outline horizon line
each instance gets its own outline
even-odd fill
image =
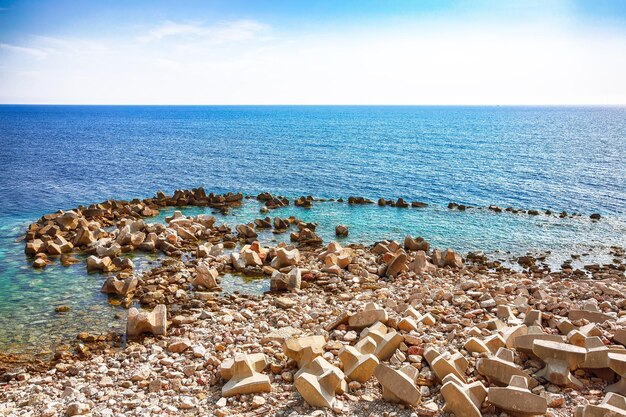
[[[373,103],[363,104],[341,103],[337,104],[311,103],[277,103],[273,104],[261,103],[238,103],[234,104],[208,103],[203,103],[199,104],[193,103],[184,104],[162,103],[0,103],[0,106],[129,106],[159,106],[182,107],[203,106],[208,107],[212,106],[217,107],[275,107],[284,106],[311,107],[315,106],[320,107],[414,107],[626,107],[626,102],[624,103],[499,103],[487,103],[483,104],[471,103],[462,103],[428,104],[424,103],[412,104],[381,104]]]

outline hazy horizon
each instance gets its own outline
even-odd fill
[[[626,105],[626,3],[614,0],[496,1],[492,0],[466,1],[322,1],[305,3],[284,1],[185,1],[174,4],[164,1],[90,3],[70,0],[18,1],[0,0],[0,104],[170,105],[620,105]]]

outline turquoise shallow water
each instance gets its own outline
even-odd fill
[[[44,271],[34,271],[23,254],[23,243],[16,243],[28,224],[48,212],[112,198],[150,197],[156,191],[203,185],[209,191],[270,192],[292,196],[345,197],[352,195],[397,197],[428,202],[431,206],[421,209],[402,209],[320,202],[311,209],[291,207],[270,213],[320,222],[319,231],[325,240],[334,239],[334,225],[341,223],[350,226],[350,241],[370,243],[383,238],[401,239],[406,234],[421,235],[439,247],[452,247],[461,251],[482,250],[497,258],[534,251],[553,251],[549,263],[558,265],[572,254],[590,253],[584,262],[608,262],[607,250],[612,245],[626,245],[626,112],[625,108],[446,107],[218,107],[0,106],[0,348],[9,352],[39,351],[81,331],[122,330],[126,310],[107,304],[107,298],[98,292],[105,277],[85,274],[84,264],[65,268],[55,264]],[[448,201],[484,206],[495,205],[582,212],[584,216],[572,219],[493,212],[486,210],[451,211],[445,207]],[[245,206],[220,219],[234,225],[260,216],[256,201],[248,201]],[[239,277],[225,277],[225,289],[264,290],[264,281],[245,282]],[[71,312],[59,315],[53,311],[57,305],[70,305]],[[587,216],[595,211],[603,214],[601,222],[591,222]],[[264,242],[289,237],[263,233]],[[136,259],[143,268],[149,266],[150,259]],[[205,209],[189,209],[191,215]]]

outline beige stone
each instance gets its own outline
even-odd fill
[[[568,344],[545,340],[535,340],[533,347],[533,353],[545,363],[545,367],[537,373],[537,377],[542,377],[556,385],[582,387],[582,382],[575,378],[570,371],[576,370],[584,362],[586,355],[586,349],[584,348]]]
[[[490,354],[492,353],[488,346],[486,345],[484,341],[479,339],[474,336],[466,341],[463,347],[464,349],[471,353],[479,353],[477,354],[485,353]]]
[[[247,355],[248,359],[252,365],[255,372],[261,373],[266,368],[269,363],[265,354],[263,353],[253,353]],[[228,358],[223,361],[220,365],[220,376],[226,380],[230,380],[234,375],[234,370],[235,358]]]
[[[208,265],[202,262],[197,265],[196,270],[196,275],[192,281],[192,285],[196,288],[213,289],[218,287],[217,279],[219,275],[218,271],[214,268],[210,268]]]
[[[414,382],[419,372],[413,367],[408,365],[399,370],[395,370],[384,364],[379,364],[376,368],[374,374],[383,388],[383,398],[387,401],[405,403],[411,405],[415,405],[420,401],[421,397],[420,391]]]
[[[271,265],[273,268],[280,269],[285,267],[297,265],[300,259],[300,253],[298,249],[287,250],[286,248],[277,248],[275,257],[272,260]]]
[[[349,379],[363,383],[370,379],[379,363],[378,358],[373,354],[364,354],[360,352],[354,347],[348,345],[343,347],[339,352],[338,356],[343,365],[343,370],[345,374]]]
[[[386,323],[388,319],[387,312],[376,304],[374,303],[368,303],[364,308],[364,310],[357,312],[350,317],[348,323],[350,327],[357,328],[362,328],[370,326],[377,322]]]
[[[508,384],[513,376],[518,376],[524,378],[531,387],[537,386],[538,382],[523,371],[520,366],[514,364],[514,351],[504,348],[500,348],[495,356],[477,359],[476,369],[478,373],[486,377],[490,383],[503,386]]]
[[[607,355],[608,357],[608,365],[610,369],[616,373],[620,377],[619,381],[606,387],[606,391],[622,395],[626,395],[626,353],[609,352]]]
[[[522,325],[518,325],[504,328],[500,332],[507,348],[515,348],[515,339],[519,336],[527,334],[528,329],[526,325],[520,324]]]
[[[228,397],[243,394],[266,392],[271,392],[271,386],[269,376],[262,374],[257,370],[264,361],[257,358],[257,362],[253,362],[247,354],[243,353],[239,353],[234,356],[233,362],[228,371],[223,373],[232,376],[222,388],[222,397]]]
[[[150,333],[154,335],[166,335],[167,327],[167,313],[166,306],[162,304],[158,304],[153,310],[152,312],[141,312],[135,308],[131,308],[128,313],[127,326],[127,337],[136,337],[143,333]]]
[[[600,404],[596,405],[592,404],[577,407],[575,417],[626,417],[626,397],[615,393],[608,393]]]
[[[319,407],[332,408],[336,400],[335,395],[344,391],[345,387],[344,374],[340,369],[332,365],[321,356],[317,356],[307,367],[307,370],[296,376],[294,384],[297,390],[306,402],[313,407]]]
[[[517,350],[528,354],[532,354],[533,345],[536,340],[545,340],[557,342],[565,342],[564,338],[560,335],[550,334],[545,333],[541,327],[535,326],[531,326],[527,328],[527,333],[516,337],[513,346]]]
[[[526,379],[520,376],[512,376],[508,387],[491,387],[488,392],[487,401],[498,408],[514,416],[529,416],[544,415],[547,411],[547,402],[546,398],[532,393],[528,388],[528,384]]]
[[[613,317],[607,314],[600,312],[596,304],[591,302],[584,305],[582,309],[574,309],[569,311],[569,319],[573,321],[584,319],[590,322],[595,323],[602,323],[608,320],[613,319]]]
[[[101,292],[107,294],[126,295],[130,293],[135,291],[138,282],[138,278],[134,276],[130,276],[123,280],[118,279],[115,277],[110,277],[106,280],[101,289]]]
[[[432,274],[437,270],[437,266],[431,263],[428,259],[426,253],[422,250],[420,250],[415,254],[413,262],[409,265],[409,269],[419,275],[426,273]]]
[[[434,372],[438,379],[442,381],[444,377],[449,374],[453,374],[460,380],[465,383],[466,379],[465,372],[469,364],[465,358],[458,352],[452,355],[447,354],[442,354],[433,347],[429,347],[424,351],[424,356],[433,372]]]
[[[293,268],[289,273],[285,274],[278,271],[273,271],[270,281],[270,291],[292,291],[300,289],[301,285],[301,270],[298,268]]]
[[[385,274],[388,277],[395,277],[408,270],[407,261],[407,256],[405,252],[401,252],[397,254],[388,262]]]
[[[532,309],[525,313],[524,321],[523,323],[528,326],[534,326],[536,325],[541,326],[542,320],[542,313],[540,310]]]
[[[442,381],[443,385],[440,391],[445,400],[445,404],[443,408],[444,412],[452,413],[457,417],[482,417],[480,410],[481,406],[488,394],[487,390],[481,382],[477,381],[470,384],[465,383],[453,374],[448,374]]]
[[[305,365],[311,362],[318,356],[322,355],[325,352],[323,348],[326,342],[324,336],[316,335],[314,336],[309,336],[297,338],[290,338],[284,341],[283,346],[283,350],[286,356],[297,362],[299,368],[301,368]]]

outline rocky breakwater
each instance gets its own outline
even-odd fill
[[[626,415],[624,383],[626,357],[625,292],[623,269],[598,269],[583,277],[570,271],[551,272],[541,268],[518,272],[488,263],[482,256],[463,257],[451,249],[432,249],[425,240],[408,236],[403,243],[382,241],[370,247],[356,244],[343,247],[335,242],[324,246],[315,233],[315,225],[293,221],[287,227],[298,226],[293,243],[267,247],[251,239],[247,230],[239,234],[207,217],[187,217],[175,213],[161,229],[127,223],[107,233],[107,250],[118,242],[122,227],[129,233],[155,233],[155,251],[167,242],[174,247],[157,267],[133,279],[132,273],[123,270],[106,288],[138,300],[147,310],[129,310],[127,345],[96,345],[84,336],[75,350],[58,351],[49,371],[19,369],[4,375],[0,388],[0,412],[4,415],[212,415],[352,415],[375,416],[402,415],[436,416],[451,412],[458,416],[538,415],[571,416]],[[275,283],[271,291],[256,297],[237,293],[222,295],[218,290],[222,274],[235,271],[266,276]]]

